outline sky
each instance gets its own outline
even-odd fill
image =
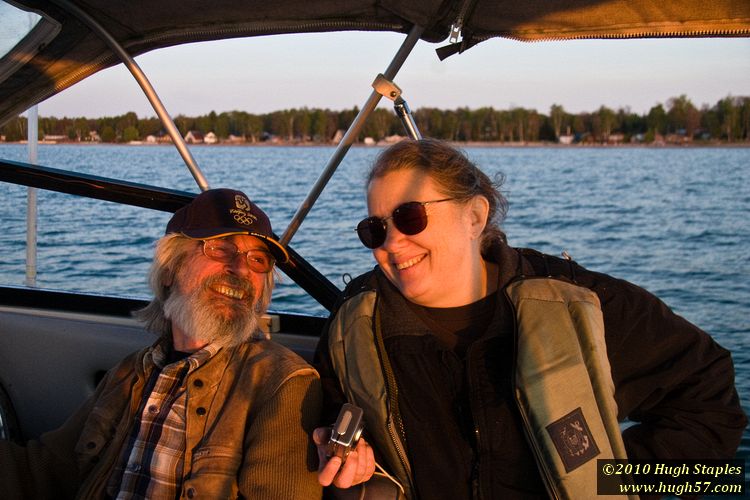
[[[562,105],[567,112],[596,111],[602,104],[613,109],[626,108],[643,115],[655,104],[666,104],[669,98],[685,94],[696,106],[711,105],[729,95],[750,95],[750,38],[712,38],[704,39],[600,40],[528,43],[494,38],[440,62],[434,49],[442,45],[420,41],[394,80],[411,108],[432,107],[443,109],[491,107],[502,109],[521,107],[547,114],[552,104]],[[372,80],[387,67],[405,37],[398,33],[341,33],[290,35],[191,44],[147,53],[136,58],[172,116],[182,115],[192,116],[236,110],[259,113],[302,107],[340,110],[363,105],[370,93]],[[133,111],[140,117],[156,115],[128,70],[122,66],[107,69],[39,104],[40,116],[111,116]]]

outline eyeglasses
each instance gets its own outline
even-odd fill
[[[258,249],[254,249],[244,252],[240,251],[234,243],[225,239],[212,239],[203,241],[203,254],[210,259],[226,264],[232,263],[238,254],[245,254],[246,260],[250,269],[257,273],[267,273],[271,271],[275,263],[274,257],[268,252]]]
[[[374,249],[383,245],[385,241],[387,233],[387,221],[392,219],[395,226],[400,232],[406,235],[415,235],[423,231],[427,226],[428,220],[427,215],[426,206],[430,204],[454,200],[454,198],[446,198],[444,199],[421,202],[412,201],[401,204],[393,211],[391,216],[386,218],[372,217],[365,218],[357,225],[356,230],[361,241],[367,248]]]

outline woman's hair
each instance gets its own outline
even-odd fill
[[[415,169],[427,174],[437,183],[437,189],[447,197],[454,198],[460,202],[467,202],[476,196],[481,195],[490,203],[487,223],[481,236],[481,252],[486,252],[495,242],[507,242],[506,234],[499,228],[508,210],[508,202],[499,190],[505,178],[499,173],[496,180],[492,180],[469,160],[465,153],[442,141],[430,139],[404,140],[383,151],[376,159],[367,178],[367,187],[374,180],[395,171]]]
[[[154,296],[150,303],[144,308],[134,312],[135,317],[143,322],[147,330],[160,335],[169,337],[171,333],[171,323],[164,313],[164,305],[170,293],[171,288],[176,282],[176,276],[196,247],[197,240],[191,239],[177,233],[172,233],[164,236],[157,242],[153,261],[149,273],[149,284]],[[267,273],[263,293],[256,306],[256,310],[262,315],[270,303],[274,282],[275,271]]]

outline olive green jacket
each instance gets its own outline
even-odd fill
[[[517,336],[516,399],[523,418],[528,439],[535,453],[540,471],[552,498],[584,498],[596,495],[596,458],[627,458],[619,429],[613,384],[606,352],[602,317],[598,297],[587,289],[553,279],[537,278],[517,281],[506,290],[517,313]],[[365,410],[369,435],[403,488],[407,499],[412,497],[410,465],[399,430],[400,426],[391,409],[397,405],[393,397],[397,390],[382,342],[376,306],[376,291],[365,291],[345,302],[330,323],[328,346],[331,362],[347,398]],[[590,440],[592,447],[588,442],[571,447],[565,440]],[[584,431],[576,431],[580,422],[586,422]]]

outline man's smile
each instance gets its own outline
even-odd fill
[[[225,296],[233,299],[242,300],[246,295],[245,291],[239,289],[224,285],[215,285],[210,288],[215,292]]]

